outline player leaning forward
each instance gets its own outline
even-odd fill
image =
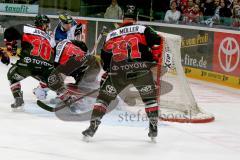
[[[99,126],[102,118],[108,110],[110,102],[114,100],[121,91],[130,84],[133,84],[137,89],[140,94],[141,98],[145,105],[145,110],[149,120],[149,131],[148,136],[152,138],[157,136],[158,114],[159,107],[157,101],[157,88],[151,71],[151,67],[155,66],[161,58],[162,46],[160,45],[162,40],[160,36],[151,28],[135,24],[137,17],[137,12],[134,5],[128,5],[124,15],[123,26],[113,31],[108,34],[103,48],[101,54],[101,58],[103,62],[103,69],[107,72],[102,77],[99,95],[98,95],[92,114],[89,128],[81,133],[86,137],[93,137]],[[152,89],[150,91],[144,92],[147,87]]]
[[[8,78],[10,82],[12,94],[13,94],[15,101],[11,106],[14,109],[18,108],[20,109],[24,102],[23,99],[23,94],[21,88],[20,81],[24,79],[29,76],[31,76],[37,79],[42,81],[42,80],[46,81],[47,76],[45,75],[49,75],[53,69],[53,60],[54,56],[53,55],[52,48],[54,44],[51,43],[51,37],[47,32],[49,28],[50,24],[50,19],[44,15],[40,15],[35,18],[35,26],[29,25],[25,25],[21,24],[10,27],[5,30],[4,35],[4,39],[6,43],[7,48],[11,48],[7,51],[13,52],[12,42],[16,42],[17,40],[21,40],[21,51],[19,57],[20,59],[9,69],[8,74]]]
[[[16,109],[20,109],[24,102],[20,82],[27,77],[30,76],[34,78],[47,84],[50,89],[56,92],[62,101],[62,103],[70,103],[69,101],[73,100],[70,94],[65,87],[63,79],[61,74],[69,75],[73,71],[79,67],[82,67],[82,64],[85,64],[87,49],[84,43],[78,41],[74,41],[66,40],[60,43],[54,48],[56,56],[54,56],[53,52],[54,42],[52,46],[52,40],[50,36],[47,32],[49,25],[50,21],[48,17],[44,15],[38,15],[35,19],[35,26],[29,25],[18,25],[7,28],[4,34],[5,41],[9,42],[8,44],[13,41],[17,40],[21,40],[21,52],[19,56],[21,58],[8,70],[8,78],[10,82],[11,86],[11,90],[13,94],[15,101],[11,106],[14,110]],[[57,68],[53,67],[54,59],[59,55],[62,57],[57,59],[59,63]],[[59,47],[62,49],[58,52]]]

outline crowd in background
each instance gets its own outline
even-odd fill
[[[219,25],[217,24],[224,25],[230,25],[234,27],[240,27],[240,0],[174,0],[170,1],[170,10],[167,11],[165,15],[164,21],[166,22],[173,23],[179,23],[179,22],[187,24],[192,23],[203,23],[211,26],[214,24]]]
[[[211,26],[214,25],[222,25],[236,27],[240,27],[240,0],[170,0],[168,1],[166,0],[165,3],[169,3],[169,10],[168,10],[163,14],[165,15],[163,21],[169,23],[193,24],[195,23],[198,24],[203,24]],[[105,14],[104,15],[105,18],[117,19],[121,19],[122,12],[117,2],[117,0],[112,0],[112,4],[108,7]]]
[[[228,26],[240,28],[240,0],[146,0],[146,4],[144,0],[136,0],[136,4],[140,11],[139,16],[140,20],[152,20],[169,23],[190,24],[201,24],[211,26],[215,25]],[[123,9],[129,0],[107,0],[108,4],[105,0],[97,0],[93,1],[81,0],[87,2],[85,7],[81,8],[81,14],[79,13],[80,17],[84,11],[85,8],[86,16],[101,17],[112,19],[122,19]],[[1,3],[29,3],[31,4],[39,2],[39,0],[0,0]],[[95,3],[100,3],[100,1],[105,3],[107,7],[92,9],[92,8],[96,7]],[[101,11],[105,11],[103,15]],[[69,7],[67,10],[71,10]],[[143,17],[146,19],[141,19]],[[63,0],[61,1],[67,1]]]

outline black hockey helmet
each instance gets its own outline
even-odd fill
[[[87,53],[88,49],[86,45],[83,41],[73,40],[71,40],[71,41],[74,45],[78,47],[82,50]]]
[[[35,18],[34,23],[36,27],[41,27],[45,24],[49,24],[50,23],[50,19],[45,15],[37,15]]]
[[[124,17],[122,18],[131,18],[137,20],[138,14],[138,13],[137,9],[135,5],[130,4],[128,5],[127,5],[124,11]]]
[[[59,20],[64,24],[72,24],[74,20],[73,19],[71,16],[66,13],[61,14],[59,16]]]

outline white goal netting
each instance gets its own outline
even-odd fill
[[[159,97],[160,107],[160,116],[162,120],[177,122],[201,123],[210,122],[214,120],[214,115],[207,113],[200,108],[195,100],[191,89],[186,78],[181,61],[181,37],[177,35],[170,34],[159,32],[157,33],[164,39],[163,62],[161,67],[160,88],[161,93]]]
[[[214,121],[214,117],[213,115],[202,110],[198,105],[195,99],[186,77],[184,71],[183,67],[181,63],[181,36],[166,33],[158,32],[158,34],[162,37],[163,41],[163,52],[162,63],[159,67],[152,70],[156,80],[159,92],[158,100],[160,108],[160,119],[165,121],[187,123],[205,123]],[[131,94],[129,94],[128,100],[138,97],[137,100],[137,104],[138,108],[128,107],[127,106],[127,110],[134,112],[139,112],[140,110],[143,115],[144,113],[144,106],[142,102],[139,94],[138,94],[136,89],[132,88],[130,89],[136,93],[131,98]]]

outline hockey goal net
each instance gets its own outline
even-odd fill
[[[167,121],[180,122],[197,123],[205,123],[210,122],[214,120],[214,116],[202,110],[198,105],[194,97],[191,89],[186,78],[181,61],[181,36],[159,32],[158,33],[164,40],[163,46],[164,48],[161,68],[157,68],[161,70],[160,83],[160,93],[159,97],[160,107],[160,119]]]
[[[161,65],[152,70],[156,80],[158,88],[159,93],[158,94],[158,100],[160,108],[160,119],[165,121],[185,123],[206,123],[214,121],[214,117],[213,115],[202,110],[198,105],[195,99],[186,77],[184,71],[183,67],[181,63],[181,36],[160,32],[157,33],[162,37],[163,41],[163,54],[162,61]],[[140,99],[141,98],[137,98],[137,102],[138,106],[144,106]],[[130,111],[136,111],[136,109],[130,108]]]

